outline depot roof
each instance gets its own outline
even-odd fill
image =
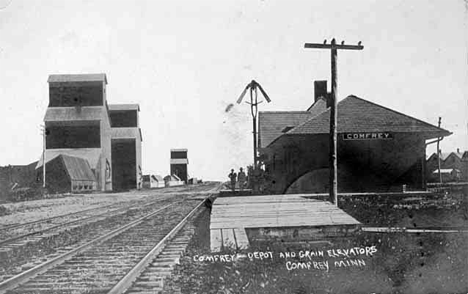
[[[337,108],[337,133],[368,132],[383,132],[406,133],[419,133],[424,134],[426,139],[448,136],[453,133],[420,120],[355,96],[349,96],[339,102]],[[328,134],[330,126],[330,110],[329,108],[320,114],[309,119],[286,131],[283,135],[303,135]],[[270,143],[270,144],[277,140],[279,137]]]
[[[259,147],[262,148],[266,147],[272,142],[279,137],[285,133],[283,132],[289,128],[292,128],[306,121],[314,116],[313,114],[307,111],[275,111],[271,112],[259,112]]]

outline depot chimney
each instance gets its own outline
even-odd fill
[[[317,102],[319,98],[327,99],[327,81],[325,80],[322,80],[318,81],[314,81],[314,102]]]

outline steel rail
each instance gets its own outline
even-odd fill
[[[82,213],[86,213],[95,210],[104,209],[113,206],[117,206],[125,202],[121,202],[121,203],[107,205],[94,208],[91,208],[71,213],[58,215],[53,217],[38,220],[24,223],[16,224],[1,226],[0,228],[0,232],[3,231],[13,229],[24,226],[36,224],[44,222],[47,222],[58,218],[71,216],[76,215]],[[196,193],[202,193],[205,191],[200,191]],[[185,190],[188,190],[188,188],[184,187]],[[166,191],[161,191],[164,192]]]
[[[138,277],[147,267],[152,261],[165,247],[167,242],[179,232],[187,222],[189,218],[193,216],[203,205],[207,198],[211,197],[211,194],[202,201],[182,220],[160,241],[122,278],[107,294],[120,294],[126,292],[130,288],[132,284]]]
[[[27,233],[3,240],[0,240],[0,246],[11,243],[19,239],[35,235],[44,233],[55,229],[76,223],[82,222],[86,221],[90,219],[97,219],[106,215],[120,211],[133,210],[131,209],[141,208],[152,205],[161,201],[156,201],[140,205],[131,205],[124,207],[117,208],[97,215],[93,215],[75,220],[62,223],[56,225],[45,229]]]
[[[82,213],[86,213],[94,210],[103,209],[113,206],[117,206],[117,204],[110,204],[104,206],[83,210],[71,213],[59,215],[52,217],[24,223],[9,225],[5,225],[7,226],[0,227],[0,232],[3,231],[13,229],[24,226],[36,224],[44,222],[47,222],[58,218],[71,216],[76,215]]]
[[[103,242],[126,231],[131,228],[143,222],[144,220],[153,216],[165,209],[172,206],[178,204],[184,200],[181,200],[174,203],[165,206],[151,213],[139,218],[136,220],[110,232],[86,243],[78,247],[56,257],[32,268],[23,272],[4,281],[0,283],[0,293],[5,293],[5,291],[10,290],[34,277],[35,276],[48,270],[61,263],[86,250],[92,246]]]

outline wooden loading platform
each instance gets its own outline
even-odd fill
[[[210,224],[211,250],[216,253],[224,247],[244,249],[250,245],[248,235],[254,235],[260,238],[299,238],[310,239],[345,235],[360,229],[361,223],[334,205],[326,201],[305,198],[301,195],[264,195],[258,196],[223,197],[217,198],[213,204]]]

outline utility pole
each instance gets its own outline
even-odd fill
[[[43,161],[43,188],[47,187],[46,186],[46,134],[46,129],[44,125],[41,125],[41,130],[43,138],[43,157],[42,155]]]
[[[330,202],[331,202],[338,206],[337,179],[337,106],[338,88],[337,83],[338,79],[337,68],[337,50],[361,50],[364,48],[359,41],[357,45],[345,45],[343,40],[340,44],[336,44],[334,37],[328,45],[326,40],[322,43],[305,43],[304,47],[307,49],[331,49],[331,97],[330,126],[329,155],[330,177],[329,182],[330,188],[329,192]]]
[[[440,158],[441,153],[439,147],[439,143],[441,139],[440,136],[437,141],[437,151],[438,169],[439,183],[442,183],[441,167]],[[441,117],[439,117],[438,122],[438,126],[440,129],[441,123]]]

